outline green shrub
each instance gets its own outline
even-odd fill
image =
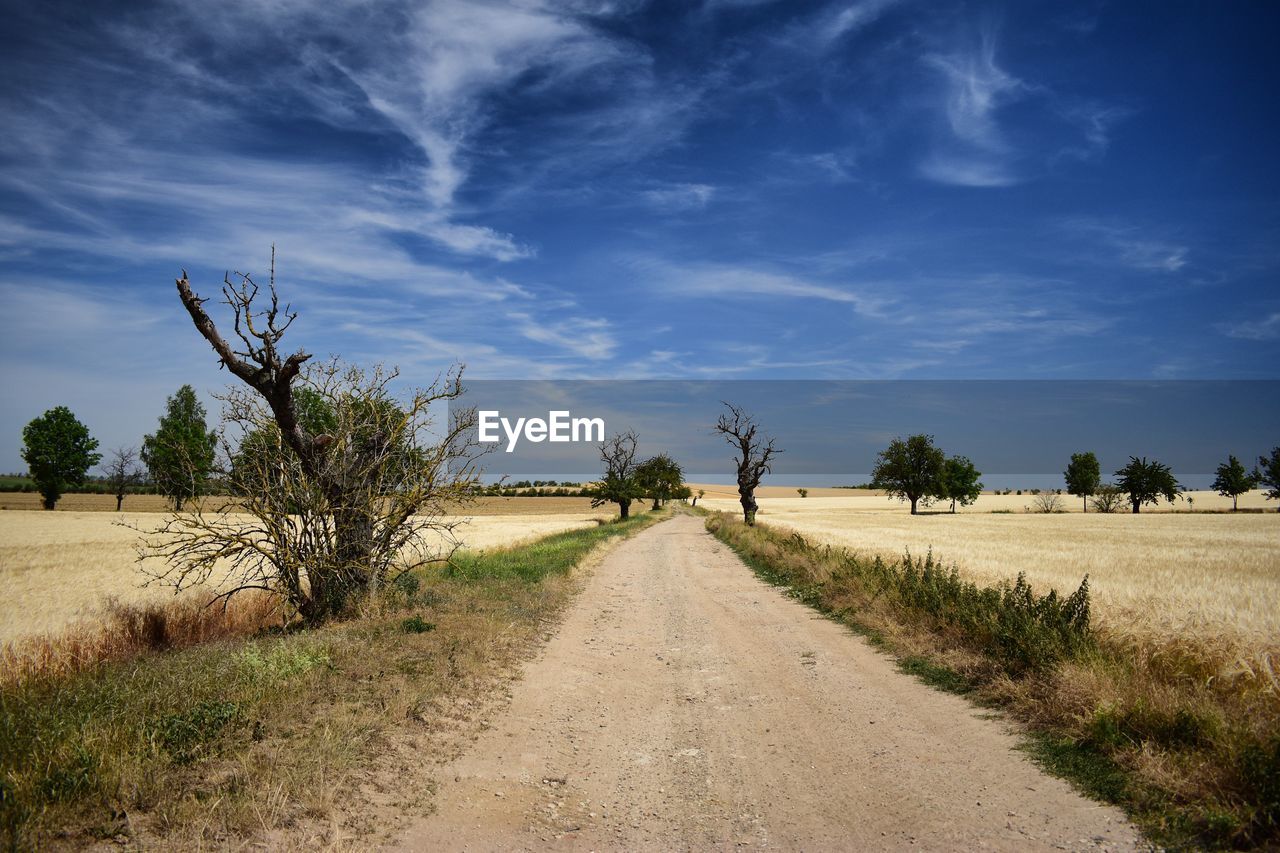
[[[393,586],[396,591],[401,594],[407,599],[411,599],[418,594],[421,587],[421,579],[415,574],[411,572],[406,572],[399,575],[393,582]]]
[[[435,629],[435,624],[425,621],[418,615],[413,616],[405,619],[401,622],[401,630],[405,633],[421,634]]]
[[[223,701],[207,701],[199,704],[183,713],[166,715],[157,720],[153,728],[155,743],[169,753],[174,763],[187,764],[195,760],[226,726],[241,719],[240,707],[235,703]]]
[[[1088,576],[1074,593],[1062,599],[1054,590],[1038,596],[1021,573],[1015,582],[985,587],[963,580],[954,566],[947,570],[930,552],[922,559],[908,553],[899,561],[862,558],[845,550],[811,544],[799,533],[756,532],[720,516],[709,519],[708,529],[737,549],[772,582],[790,585],[792,597],[821,608],[826,581],[815,580],[814,568],[821,566],[830,571],[831,584],[845,590],[855,588],[867,599],[884,599],[905,616],[924,617],[933,629],[958,635],[968,645],[998,661],[1011,674],[1045,670],[1092,647]],[[783,553],[783,559],[760,559],[745,540],[751,534]]]

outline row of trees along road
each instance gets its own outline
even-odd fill
[[[631,503],[646,498],[653,500],[653,509],[658,509],[666,500],[687,500],[693,493],[683,482],[683,471],[679,463],[665,453],[637,462],[638,438],[633,430],[612,436],[600,445],[600,454],[604,469],[595,490],[592,506],[597,507],[609,503],[618,504],[621,519],[629,518]]]
[[[119,512],[130,489],[149,479],[157,491],[171,501],[175,510],[181,510],[186,501],[204,494],[214,468],[217,443],[216,433],[208,429],[205,410],[191,385],[185,385],[168,399],[156,433],[145,436],[140,454],[136,447],[128,446],[115,449],[103,468],[106,482],[116,498]],[[24,429],[22,456],[28,467],[29,474],[41,495],[44,508],[51,511],[66,491],[85,485],[90,470],[104,458],[97,450],[99,442],[66,406],[57,406],[29,422]]]
[[[652,498],[654,510],[670,499],[685,500],[693,495],[683,481],[683,471],[678,462],[664,453],[636,463],[638,438],[633,430],[615,435],[600,445],[600,456],[604,467],[592,506],[617,503],[621,518],[628,518],[631,503],[641,498]],[[776,447],[773,438],[763,435],[753,418],[741,407],[725,402],[726,412],[719,417],[715,429],[735,450],[736,480],[745,522],[753,526],[758,507],[754,494],[764,475],[771,471],[772,460],[781,450]],[[693,505],[704,492],[700,489]]]

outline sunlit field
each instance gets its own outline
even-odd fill
[[[1023,571],[1034,586],[1071,592],[1088,573],[1100,622],[1127,631],[1214,636],[1233,635],[1252,648],[1275,646],[1280,635],[1280,513],[1209,513],[1180,511],[1133,514],[993,512],[1013,501],[1028,503],[1026,496],[984,496],[967,513],[910,515],[902,503],[868,495],[851,497],[761,498],[759,521],[793,529],[816,541],[845,546],[862,553],[899,556],[906,550],[921,556],[928,550],[976,581],[1011,579]],[[703,501],[709,509],[737,510],[736,500],[708,495]],[[1195,493],[1195,509],[1212,508],[1214,495]],[[1248,506],[1265,506],[1257,492],[1248,496]]]
[[[173,595],[171,588],[141,586],[144,579],[135,560],[134,546],[140,534],[117,523],[122,521],[145,529],[156,524],[160,517],[153,512],[58,511],[52,512],[30,511],[0,511],[0,612],[0,643],[27,635],[58,630],[79,619],[96,617],[109,597],[130,604],[165,600]],[[476,503],[455,533],[466,548],[482,549],[513,544],[568,529],[593,525],[595,518],[609,516],[608,509],[591,510],[589,500],[572,498],[491,498]],[[114,508],[114,499],[107,496],[81,496],[95,499],[95,510],[104,499]],[[153,496],[135,496],[126,500],[142,502]]]

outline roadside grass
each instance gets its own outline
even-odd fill
[[[1265,847],[1280,842],[1280,701],[1272,678],[1237,666],[1230,650],[1210,648],[1183,638],[1160,642],[1097,629],[1090,622],[1087,579],[1073,595],[1038,594],[1022,581],[986,587],[967,582],[934,558],[865,559],[840,548],[813,545],[798,534],[763,524],[750,527],[724,513],[707,518],[707,529],[732,548],[762,579],[786,589],[794,598],[853,628],[898,658],[901,669],[938,688],[966,695],[983,706],[1000,708],[1028,725],[1027,752],[1046,768],[1075,782],[1085,793],[1123,806],[1153,841],[1173,847]]]
[[[576,588],[569,572],[605,541],[637,532],[668,515],[643,513],[631,520],[561,533],[516,548],[459,554],[453,564],[407,575],[375,600],[365,600],[348,619],[314,630],[266,629],[250,617],[237,623],[249,636],[215,633],[199,642],[190,631],[156,643],[155,611],[116,622],[115,630],[142,634],[78,643],[68,638],[48,644],[43,655],[27,656],[20,672],[6,667],[0,681],[0,845],[13,849],[80,846],[107,840],[168,849],[244,846],[265,840],[271,846],[365,845],[389,830],[373,816],[378,806],[419,812],[427,806],[429,764],[445,758],[475,725],[491,690],[547,631]],[[160,611],[172,631],[176,616]]]

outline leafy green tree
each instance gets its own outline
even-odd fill
[[[879,453],[872,474],[872,487],[886,491],[892,497],[910,501],[912,514],[918,514],[918,503],[923,499],[926,505],[940,490],[940,483],[946,463],[945,454],[933,444],[933,436],[918,434],[905,439],[895,438],[887,448]]]
[[[967,506],[975,502],[984,487],[979,478],[981,474],[966,456],[952,456],[945,461],[936,496],[942,499],[951,501],[951,512],[955,514],[957,504]]]
[[[1224,497],[1231,497],[1233,501],[1233,512],[1238,509],[1238,496],[1247,492],[1255,486],[1255,479],[1245,468],[1243,464],[1233,455],[1229,455],[1228,460],[1217,467],[1215,479],[1211,485],[1214,490]]]
[[[631,501],[644,497],[644,492],[637,480],[635,458],[638,441],[636,434],[630,430],[625,433],[617,434],[600,445],[600,453],[605,469],[595,491],[591,506],[596,507],[608,503],[618,503],[621,519],[628,518]]]
[[[87,427],[79,421],[67,407],[58,406],[35,418],[24,427],[22,457],[28,466],[31,477],[42,496],[44,509],[53,511],[57,502],[67,488],[83,484],[88,471],[102,459],[101,454],[95,452],[99,442],[91,436]]]
[[[166,403],[166,413],[160,418],[158,432],[144,437],[141,455],[159,492],[172,500],[175,511],[180,511],[187,500],[202,494],[214,464],[217,440],[216,433],[207,430],[205,410],[191,385],[183,385]]]
[[[1256,482],[1265,488],[1265,495],[1267,499],[1280,499],[1280,446],[1273,448],[1269,456],[1260,456],[1253,475]]]
[[[1128,497],[1134,514],[1138,514],[1143,504],[1156,505],[1161,496],[1171,503],[1182,494],[1182,490],[1169,467],[1155,460],[1148,462],[1146,458],[1130,457],[1130,462],[1116,472],[1116,484]]]
[[[1073,453],[1064,475],[1069,493],[1082,498],[1084,511],[1087,512],[1089,498],[1096,493],[1101,484],[1101,478],[1099,462],[1094,452]]]
[[[653,500],[653,509],[658,509],[663,502],[677,497],[683,487],[683,471],[680,465],[668,455],[663,453],[644,461],[636,467],[635,478],[638,486],[644,496]]]

